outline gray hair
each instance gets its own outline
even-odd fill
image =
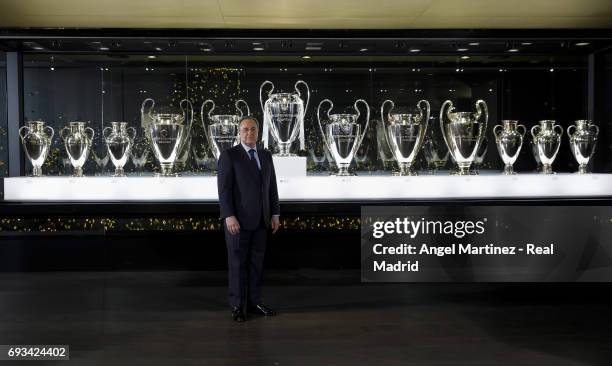
[[[239,123],[239,129],[243,121],[248,120],[253,120],[255,122],[258,129],[259,131],[259,124],[258,120],[254,117],[250,115],[248,115],[240,118]]]

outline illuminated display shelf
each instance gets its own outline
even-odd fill
[[[584,175],[563,173],[551,175],[531,174],[520,174],[505,176],[498,173],[467,176],[427,175],[405,177],[382,175],[364,175],[345,177],[314,175],[303,177],[279,178],[278,183],[280,201],[368,201],[472,199],[573,198],[612,197],[612,174],[588,174]],[[118,178],[107,176],[81,177],[16,177],[4,178],[4,200],[9,201],[65,201],[69,202],[90,201],[150,201],[154,202],[175,201],[217,202],[216,176],[189,176],[163,178],[148,176],[134,176]]]

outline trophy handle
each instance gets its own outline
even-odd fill
[[[365,100],[361,99],[357,99],[354,104],[354,108],[357,112],[358,113],[356,118],[359,119],[359,118],[361,114],[358,107],[358,103],[361,102],[365,105],[366,111],[366,122],[362,133],[360,137],[358,142],[355,147],[355,153],[359,149],[363,139],[364,139],[365,135],[366,135],[369,124],[370,114],[370,109],[368,104]]]
[[[204,101],[201,107],[201,111],[200,112],[202,121],[204,121],[204,109],[205,105],[210,103],[212,105],[208,112],[207,111],[208,118],[212,120],[212,112],[215,108],[216,107],[215,102],[210,99],[208,99]]]
[[[211,114],[215,107],[215,105],[213,101],[209,99],[205,101],[204,101],[201,107],[201,112],[200,110],[201,117],[201,121],[204,132],[205,138],[210,147],[211,140],[209,138],[208,130],[205,117],[204,110],[205,105],[209,103],[213,105],[212,106],[207,113],[210,120],[212,120],[212,118]]]
[[[44,131],[50,130],[50,133],[47,133],[48,137],[50,141],[53,139],[54,133],[54,129],[50,126],[46,126],[43,128],[43,132]]]
[[[241,118],[245,115],[243,111],[240,107],[240,104],[243,104],[246,108],[246,115],[249,116],[251,115],[250,110],[250,109],[247,102],[245,100],[241,99],[240,99],[235,102],[235,106],[237,110],[240,114],[240,118]]]
[[[454,108],[453,104],[451,100],[446,100],[442,105],[440,111],[440,118],[439,120],[441,132],[449,152],[454,160],[456,161],[457,160],[447,138],[446,133],[444,127],[444,117],[446,114],[446,117],[450,120],[449,114]],[[446,111],[445,113],[445,109],[447,109]]]
[[[137,135],[137,132],[135,128],[133,127],[129,127],[128,129],[127,127],[128,135],[131,139],[133,143]],[[133,131],[132,132],[131,136],[130,136],[129,131]]]
[[[524,137],[527,131],[525,126],[521,124],[520,123],[517,127],[517,129],[524,139]],[[522,133],[521,131],[522,129]]]
[[[66,126],[60,130],[59,135],[63,143],[64,142],[65,144],[66,138],[67,137],[65,133],[66,132],[70,132],[69,128]]]
[[[147,115],[152,119],[151,112],[153,109],[155,105],[155,101],[151,98],[148,98],[144,100],[141,106],[141,117],[143,117],[145,116],[145,108],[148,102],[150,102],[151,106],[149,108],[147,113],[146,114]]]
[[[304,115],[308,107],[309,103],[310,95],[310,91],[308,85],[305,81],[301,80],[299,80],[295,83],[294,88],[295,90],[300,98],[301,98],[301,94],[299,88],[298,90],[298,85],[303,84],[306,89],[306,96],[304,112]]]
[[[330,105],[329,109],[327,110],[326,114],[329,121],[329,113],[333,108],[333,103],[332,101],[328,99],[323,99],[319,104],[317,108],[317,118],[319,129],[322,135],[322,137],[326,147],[332,152],[332,148],[330,142],[329,142],[325,133],[322,125],[320,116],[321,106],[325,103],[329,103]]]
[[[539,133],[535,131],[540,129],[540,126],[538,125],[536,125],[532,127],[530,131],[533,138],[533,141],[537,140],[536,139],[536,135]]]
[[[573,137],[576,127],[575,125],[570,125],[567,129],[567,133],[569,138],[571,139]]]
[[[477,110],[475,118],[478,122],[484,113],[484,119],[481,136],[478,142],[476,150],[478,150],[486,137],[487,126],[489,117],[487,104],[484,100],[480,99],[475,102],[476,112]]]
[[[417,103],[417,107],[419,108],[421,116],[421,122],[423,123],[423,127],[418,138],[417,155],[423,143],[427,132],[431,110],[430,103],[426,100],[421,100]],[[426,112],[423,114],[423,110]],[[425,118],[423,121],[423,116]]]
[[[553,128],[553,130],[557,130],[557,128],[559,128],[558,133],[559,133],[559,137],[561,137],[562,136],[564,131],[562,126],[558,125],[555,125]]]
[[[599,133],[599,127],[596,125],[593,124],[588,128],[594,131],[595,137],[597,137]]]
[[[262,114],[263,112],[265,115],[264,106],[263,96],[262,98],[263,92],[262,94],[265,85],[268,84],[272,85],[271,86],[271,89],[267,92],[268,98],[274,89],[274,84],[270,81],[266,80],[261,84],[259,93],[260,103],[262,110]]]
[[[499,130],[503,128],[502,125],[495,125],[493,129],[493,133],[495,137],[496,140],[499,140],[499,134],[501,131]]]
[[[390,151],[393,151],[389,142],[388,135],[387,137],[386,125],[390,120],[390,113],[394,108],[394,102],[390,100],[385,100],[381,106],[381,122],[384,136]],[[387,103],[391,104],[391,108],[388,111],[386,121],[385,119],[384,112],[385,106]]]
[[[190,132],[191,128],[193,122],[194,116],[194,112],[192,103],[187,99],[182,99],[179,105],[183,113],[184,118],[189,120],[189,130]],[[183,106],[185,103],[186,107]]]
[[[265,106],[262,95],[263,90],[265,85],[270,84],[271,88],[267,93],[269,98],[274,89],[274,84],[270,81],[266,80],[261,84],[259,94],[260,104],[262,111],[263,118],[262,139],[264,146],[264,148],[268,148],[269,122],[265,110]]]
[[[107,138],[107,133],[108,131],[112,131],[112,128],[110,127],[105,127],[102,131],[102,135],[105,141],[106,139],[107,141],[108,136]]]
[[[94,130],[90,127],[86,127],[84,130],[86,135],[88,135],[88,138],[93,142],[93,139],[95,134]],[[90,132],[91,136],[90,137],[87,133],[88,132]]]
[[[30,131],[29,126],[21,126],[18,131],[19,135],[22,141],[25,137]],[[22,131],[25,131],[25,133],[22,133]]]
[[[306,89],[306,97],[305,104],[304,108],[300,117],[300,124],[299,128],[300,128],[299,134],[300,146],[300,150],[305,150],[305,140],[304,121],[310,98],[310,91],[307,83],[303,80],[299,80],[294,84],[294,89],[297,93],[301,99],[301,94],[298,85],[303,84]]]

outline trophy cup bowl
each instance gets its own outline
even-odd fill
[[[423,143],[427,130],[427,122],[429,121],[430,107],[428,101],[422,100],[417,103],[418,114],[406,113],[391,113],[395,106],[394,102],[390,100],[386,100],[381,107],[381,116],[387,142],[400,168],[399,175],[418,175],[412,169],[412,165]],[[385,118],[384,108],[386,104],[392,105]]]
[[[181,101],[179,105],[183,113],[153,113],[155,103],[153,99],[147,98],[143,103],[141,107],[141,116],[143,123],[148,123],[147,134],[151,144],[154,155],[159,162],[161,171],[155,176],[161,176],[165,177],[174,176],[180,175],[174,172],[175,166],[190,133],[193,120],[193,108],[191,102],[185,99]],[[147,103],[151,103],[149,110],[145,112]],[[188,124],[184,123],[188,120]]]
[[[357,113],[355,114],[330,114],[334,104],[328,99],[321,101],[317,109],[317,116],[319,128],[327,147],[331,153],[338,168],[337,176],[348,176],[353,175],[348,171],[349,166],[361,144],[367,130],[369,122],[370,112],[369,106],[365,100],[361,99],[357,100],[353,106]],[[358,103],[364,103],[366,110],[365,126],[362,131],[359,119],[361,114],[358,107]],[[321,106],[328,102],[330,106],[326,113],[327,119],[326,127],[324,129],[321,120]]]
[[[486,133],[486,129],[488,120],[488,111],[486,103],[482,100],[477,100],[475,104],[476,112],[457,112],[451,100],[446,100],[442,105],[440,112],[440,125],[443,136],[452,157],[455,161],[459,168],[458,175],[469,175],[471,166],[474,160],[479,147],[481,144]]]
[[[83,167],[89,155],[95,133],[93,129],[89,127],[85,127],[87,122],[76,121],[74,122],[69,122],[69,126],[63,128],[60,132],[60,136],[64,142],[67,154],[73,169],[73,175],[76,177],[83,177]]]
[[[42,166],[47,158],[54,132],[53,128],[45,125],[44,121],[29,121],[26,125],[19,128],[19,134],[25,154],[32,165],[32,177],[38,177],[42,176]]]
[[[304,119],[310,97],[310,93],[309,88],[306,82],[300,80],[294,85],[295,93],[272,93],[274,90],[274,84],[269,81],[265,81],[260,87],[260,102],[264,117],[262,139],[264,143],[264,147],[268,148],[268,130],[279,147],[279,153],[274,155],[281,156],[295,156],[290,151],[291,145],[299,135],[300,143],[300,150],[304,150]],[[301,93],[298,87],[301,83],[306,88],[306,101],[302,100]],[[264,104],[263,95],[264,85],[271,84],[271,90],[267,92],[267,98]]]
[[[504,170],[504,174],[509,175],[515,174],[513,170],[513,165],[517,159],[522,147],[524,136],[526,132],[526,129],[524,125],[520,124],[515,120],[503,120],[501,125],[496,125],[493,130],[499,155],[505,165]]]
[[[567,131],[572,153],[579,165],[579,169],[578,173],[583,174],[588,173],[587,168],[590,159],[594,153],[600,128],[594,124],[591,120],[577,120],[574,125],[570,125],[567,130]]]
[[[234,103],[238,114],[223,114],[213,115],[212,113],[215,108],[215,103],[211,100],[207,100],[202,104],[201,111],[201,119],[208,143],[215,159],[218,160],[222,152],[234,146],[239,143],[239,121],[244,116],[243,111],[240,107],[241,104],[246,107],[247,115],[250,115],[250,109],[246,101],[239,99]],[[212,105],[207,114],[209,122],[207,127],[204,111],[204,107],[208,104]]]
[[[125,176],[124,170],[123,168],[127,162],[136,136],[136,130],[132,127],[127,128],[127,122],[111,122],[111,127],[105,127],[102,132],[108,151],[111,160],[115,168],[114,176],[117,177]]]
[[[542,164],[542,174],[552,174],[552,164],[556,157],[560,147],[561,137],[563,133],[563,128],[559,125],[555,124],[555,120],[543,120],[538,122],[539,124],[532,127],[531,132],[534,143],[537,149],[539,159]]]

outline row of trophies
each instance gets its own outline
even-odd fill
[[[270,134],[279,148],[278,157],[294,156],[290,151],[291,144],[298,138],[301,151],[305,146],[304,119],[310,97],[308,85],[300,79],[294,86],[295,93],[274,93],[274,83],[266,81],[260,86],[260,103],[264,115],[262,137],[264,147],[268,148]],[[179,103],[180,113],[173,112],[167,107],[155,110],[155,100],[148,98],[141,104],[141,122],[148,142],[160,166],[160,176],[176,176],[175,165],[190,135],[194,119],[194,111],[191,102],[185,99]],[[330,152],[338,169],[336,175],[342,176],[351,175],[349,167],[367,132],[370,119],[370,107],[364,99],[358,99],[353,105],[355,113],[332,114],[333,102],[325,98],[318,105],[316,115],[325,148]],[[489,115],[487,105],[482,99],[475,102],[475,111],[457,112],[452,101],[448,100],[441,105],[439,127],[447,148],[458,168],[456,173],[460,175],[474,174],[470,169],[485,138]],[[419,101],[412,113],[392,113],[395,108],[394,101],[386,100],[381,107],[382,126],[385,140],[400,168],[398,175],[414,175],[413,164],[424,142],[429,126],[431,108],[428,100]],[[237,114],[213,114],[215,103],[207,99],[199,109],[206,139],[216,160],[224,150],[239,143],[239,122],[242,117],[251,113],[247,103],[241,99],[235,103]],[[559,150],[564,129],[553,120],[543,120],[531,129],[533,151],[542,173],[551,174],[553,162]],[[83,168],[93,142],[94,131],[83,122],[71,122],[59,132],[75,176],[83,176]],[[54,130],[40,121],[31,121],[20,128],[19,132],[25,152],[33,167],[33,176],[41,176],[43,164],[49,151]],[[124,168],[136,137],[136,130],[125,122],[111,122],[111,126],[103,129],[102,134],[111,160],[115,168],[115,176],[124,176]],[[496,125],[493,130],[499,154],[505,165],[504,174],[514,174],[513,167],[523,144],[526,127],[513,120],[504,120],[501,125]],[[590,120],[579,120],[567,129],[572,152],[579,165],[579,173],[586,173],[588,163],[594,152],[599,130]]]

